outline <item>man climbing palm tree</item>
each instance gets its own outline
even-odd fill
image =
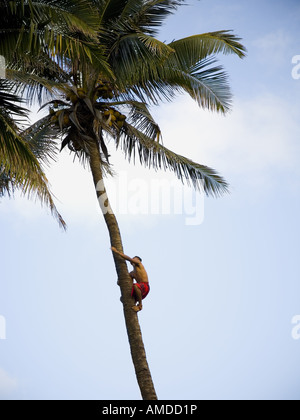
[[[111,247],[111,250],[115,253],[121,256],[125,260],[130,262],[135,269],[129,274],[131,278],[137,282],[133,284],[131,295],[135,300],[135,305],[131,308],[136,312],[141,311],[143,306],[142,305],[142,301],[148,294],[150,290],[149,282],[147,273],[142,263],[142,259],[138,256],[131,258],[121,252],[118,251],[115,247]]]

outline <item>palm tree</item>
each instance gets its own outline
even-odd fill
[[[34,63],[35,67],[39,67],[39,61],[35,60],[42,53],[46,53],[53,58],[63,61],[71,57],[92,57],[97,58],[97,51],[93,52],[91,47],[92,42],[96,40],[99,28],[99,24],[91,2],[84,0],[57,0],[53,1],[41,0],[2,0],[0,6],[0,29],[1,33],[0,50],[0,55],[4,56],[6,61],[10,62],[14,60],[23,62],[26,61]]]
[[[5,0],[0,3],[0,55],[5,58],[7,67],[6,72],[7,80],[0,79],[0,195],[11,194],[17,188],[30,197],[33,193],[40,201],[48,206],[63,228],[65,228],[65,223],[56,209],[46,176],[36,151],[37,143],[21,134],[18,119],[27,117],[27,111],[19,105],[23,102],[21,98],[25,93],[29,98],[32,93],[27,84],[28,72],[31,80],[35,77],[36,91],[38,94],[39,76],[47,77],[51,80],[57,70],[56,61],[64,62],[72,57],[79,57],[83,60],[97,60],[101,62],[101,53],[100,49],[93,50],[92,43],[96,41],[99,27],[91,3],[81,0],[59,0],[54,2],[27,0],[17,0],[11,1]],[[17,83],[19,87],[18,96],[16,94]],[[15,83],[9,83],[8,79],[13,79]],[[79,39],[84,35],[84,40]]]
[[[92,0],[93,6],[97,7],[100,26],[98,41],[111,71],[100,70],[97,65],[75,60],[63,64],[60,71],[68,75],[68,81],[52,84],[51,88],[56,94],[53,100],[43,106],[49,106],[49,114],[25,132],[28,137],[41,133],[40,138],[47,135],[47,128],[55,128],[62,133],[62,148],[67,146],[77,157],[90,165],[97,196],[110,236],[111,246],[122,252],[123,248],[119,227],[109,202],[104,182],[104,175],[110,173],[110,162],[107,141],[112,138],[117,148],[121,148],[128,160],[137,156],[143,165],[154,168],[168,169],[174,172],[178,178],[211,195],[217,196],[229,190],[226,181],[212,169],[179,155],[163,146],[159,127],[149,112],[149,104],[157,104],[162,97],[170,100],[180,91],[186,92],[204,108],[226,113],[230,106],[230,92],[223,69],[215,65],[215,54],[220,53],[231,53],[243,58],[245,51],[238,38],[229,32],[222,31],[193,36],[166,44],[155,38],[156,32],[165,17],[174,11],[181,2],[177,0]],[[157,398],[147,361],[137,314],[132,310],[133,302],[131,296],[132,281],[124,261],[114,254],[114,260],[121,292],[127,330],[133,362],[142,397],[149,400]],[[49,90],[49,81],[40,79],[39,83]]]
[[[64,220],[57,210],[50,190],[48,181],[40,163],[32,139],[22,136],[15,118],[26,117],[28,111],[19,105],[20,99],[9,92],[10,88],[10,84],[2,80],[0,83],[0,197],[6,194],[11,195],[15,189],[19,189],[30,197],[34,195],[38,198],[41,203],[46,205],[57,220],[62,228],[66,226]]]

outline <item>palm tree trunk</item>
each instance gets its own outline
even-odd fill
[[[131,309],[134,304],[134,300],[131,296],[132,285],[132,281],[128,271],[126,262],[120,257],[114,254],[114,260],[121,292],[126,326],[130,347],[133,362],[137,379],[143,399],[146,400],[157,400],[157,398],[147,360],[137,313]],[[110,237],[111,245],[115,247],[121,252],[123,252],[122,240],[116,218],[111,209],[104,185],[100,154],[97,142],[89,145],[90,161],[90,165],[99,203],[103,213]]]

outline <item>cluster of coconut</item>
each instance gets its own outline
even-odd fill
[[[96,90],[94,99],[95,101],[100,98],[105,99],[112,99],[114,96],[112,89],[109,83],[107,82],[99,81],[99,83]]]
[[[72,124],[71,123],[69,115],[70,114],[68,111],[64,110],[60,110],[56,111],[52,108],[51,107],[49,112],[52,116],[50,120],[53,123],[57,125],[61,124],[64,128],[68,127]],[[61,117],[61,122],[60,120]]]
[[[87,94],[86,90],[82,88],[78,88],[77,90],[77,94],[74,92],[72,92],[66,95],[66,99],[67,101],[71,101],[74,106],[79,100],[79,99],[83,99],[85,98]]]
[[[115,123],[120,130],[123,126],[126,119],[126,116],[122,114],[118,111],[112,108],[111,108],[108,110],[104,111],[103,115],[106,117],[106,120],[107,124],[111,127]]]
[[[121,129],[124,125],[126,118],[127,117],[111,107],[108,108],[107,104],[100,104],[100,108],[102,108],[102,112],[107,124],[111,127],[113,126]],[[54,103],[53,108],[48,109],[51,116],[51,123],[58,125],[64,128],[70,127],[72,123],[69,116],[72,110],[64,109],[57,110],[59,103]],[[100,98],[105,99],[113,99],[113,94],[112,90],[110,86],[107,82],[99,82],[95,94],[94,99],[95,101]],[[85,89],[82,88],[78,88],[76,93],[72,91],[66,95],[66,100],[74,105],[75,105],[81,100],[87,97],[87,93]]]
[[[71,112],[69,110],[65,109],[55,110],[59,107],[59,103],[54,103],[53,108],[50,108],[49,111],[50,115],[52,116],[50,121],[55,124],[66,128],[72,125],[69,116]],[[78,103],[80,99],[84,99],[86,97],[87,93],[84,88],[78,88],[77,90],[77,94],[73,91],[66,94],[66,98],[65,96],[66,101],[71,102],[74,106]]]

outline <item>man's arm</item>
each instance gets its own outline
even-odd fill
[[[135,265],[138,265],[138,263],[134,260],[128,256],[118,251],[115,247],[111,247],[111,250],[115,253],[119,255],[124,259]]]

